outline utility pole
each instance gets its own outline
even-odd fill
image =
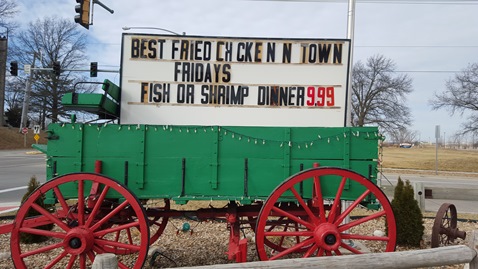
[[[28,117],[29,97],[31,90],[31,86],[33,78],[33,72],[30,72],[29,78],[26,84],[24,100],[22,110],[22,114],[20,127],[19,132],[21,132],[23,127],[27,127]],[[35,65],[36,57],[36,53],[34,53],[33,56],[33,61],[31,67],[33,69]]]
[[[347,27],[347,38],[350,39],[350,47],[351,45],[350,54],[350,59],[349,68],[350,68],[347,80],[348,87],[347,91],[346,108],[347,106],[346,113],[345,126],[348,127],[352,126],[352,81],[353,61],[354,41],[355,19],[355,0],[349,0],[348,3]]]
[[[5,100],[5,89],[6,67],[7,56],[8,42],[8,30],[7,28],[6,36],[0,36],[0,127],[4,126],[5,122],[4,115],[5,108],[4,104]]]

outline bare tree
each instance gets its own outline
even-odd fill
[[[403,143],[411,143],[411,144],[420,142],[418,136],[418,132],[409,130],[406,128],[399,128],[393,132],[390,133],[391,137],[391,139],[393,142],[398,144]]]
[[[446,88],[443,92],[434,94],[434,98],[429,101],[429,103],[434,110],[445,109],[449,111],[451,115],[458,113],[462,114],[465,112],[471,112],[471,114],[462,125],[463,129],[463,133],[478,133],[478,63],[473,63],[461,72],[456,74],[454,79],[448,80],[446,83]]]
[[[398,75],[395,74],[396,68],[393,61],[380,55],[376,55],[369,58],[365,64],[360,61],[355,64],[353,69],[352,88],[352,124],[355,126],[362,126],[372,124],[378,125],[385,132],[391,134],[397,130],[409,126],[412,119],[409,107],[407,105],[406,95],[412,92],[412,80],[406,74]]]
[[[18,7],[17,1],[4,0],[0,0],[0,25],[5,27],[8,28],[9,32],[13,31],[13,29],[17,26],[14,22],[10,21],[18,12],[17,6]]]
[[[35,67],[52,67],[54,62],[60,62],[61,70],[70,69],[76,69],[87,65],[85,52],[86,50],[86,35],[78,28],[77,24],[69,20],[50,17],[29,24],[28,28],[24,31],[19,33],[13,45],[15,56],[21,64],[33,64],[35,59]],[[31,100],[31,111],[38,114],[34,118],[40,121],[39,123],[44,127],[48,117],[54,122],[59,121],[61,117],[66,116],[66,112],[61,104],[61,98],[65,93],[73,91],[73,85],[79,81],[86,81],[88,78],[77,72],[64,71],[58,76],[51,71],[35,71],[32,87]],[[76,92],[92,91],[92,87],[82,87],[75,88]]]

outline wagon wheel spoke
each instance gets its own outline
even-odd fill
[[[66,234],[66,233],[55,232],[46,230],[31,228],[23,228],[23,227],[19,229],[21,233],[26,233],[30,234],[39,235],[56,238],[62,239],[65,238]]]
[[[351,239],[362,240],[381,241],[386,241],[390,239],[389,237],[383,236],[372,236],[366,235],[348,234],[342,234],[342,238],[345,239]]]
[[[293,186],[291,189],[290,187],[291,192],[295,195],[294,196],[305,211],[314,224],[318,222],[318,221],[317,217],[315,215],[311,210],[304,200],[299,194]]]
[[[20,255],[21,258],[23,258],[34,255],[46,252],[53,249],[59,248],[63,245],[61,243],[57,243],[57,244],[50,245],[39,248],[28,252],[26,252]]]
[[[57,225],[66,232],[70,230],[70,228],[63,222],[55,216],[40,206],[35,203],[33,203],[31,204],[31,208],[32,208],[42,215],[49,219],[51,222]]]
[[[90,267],[97,254],[108,252],[118,254],[118,264],[121,268],[136,269],[141,269],[147,256],[149,241],[148,219],[140,202],[134,195],[120,183],[98,174],[78,173],[58,177],[43,184],[30,195],[18,210],[11,234],[11,255],[15,268],[21,269],[32,268],[56,268],[61,261],[65,261],[67,268],[86,268]],[[50,239],[45,246],[34,250],[27,250],[20,242],[21,235],[29,235],[42,236]],[[93,207],[87,209],[86,196],[89,191],[89,185],[101,189]],[[44,196],[48,196],[49,201],[56,198],[58,202],[46,210],[34,201],[45,199]],[[41,216],[31,218],[26,214],[31,210],[38,212]],[[42,230],[45,224],[52,225],[54,230]],[[120,236],[114,237],[117,232]],[[117,203],[118,199],[122,203]]]
[[[68,263],[66,267],[68,269],[69,269],[73,268],[74,262],[75,264],[76,258],[78,256],[74,255],[71,255]]]
[[[274,206],[271,210],[279,214],[288,218],[289,219],[305,226],[312,229],[314,228],[312,224],[304,220],[299,218],[294,215],[279,208]]]
[[[107,222],[113,217],[126,207],[130,203],[127,201],[125,201],[122,203],[113,210],[100,220],[91,227],[89,228],[94,231]]]
[[[86,269],[86,254],[83,253],[79,255],[80,267],[80,269]]]
[[[310,240],[306,240],[287,249],[274,255],[270,257],[270,260],[274,260],[279,259],[289,254],[300,250],[304,247],[313,243],[313,239],[308,239]]]
[[[354,209],[360,204],[360,202],[364,200],[366,196],[370,194],[370,190],[368,189],[363,193],[341,214],[340,214],[334,222],[335,225],[339,225],[352,211]]]
[[[131,227],[139,227],[141,223],[137,222],[131,222],[126,224],[125,224],[113,227],[114,228],[108,228],[98,231],[94,233],[94,236],[100,238],[110,233],[116,233],[117,236],[119,236],[119,232],[123,231],[121,230],[126,230],[129,232]],[[128,234],[131,235],[130,233]]]
[[[77,207],[78,221],[78,225],[82,226],[83,224],[84,226],[85,216],[85,209],[84,190],[84,180],[79,180],[78,183],[78,198]]]
[[[64,211],[64,212],[68,212],[69,208],[69,207],[61,192],[58,187],[59,186],[55,186],[53,189],[57,199],[61,205]]]
[[[354,227],[364,223],[381,217],[385,215],[387,213],[384,211],[380,211],[370,215],[348,223],[349,224],[339,225],[339,231],[343,232],[344,231],[348,230]]]
[[[109,186],[105,186],[102,191],[92,210],[90,215],[89,215],[88,219],[85,224],[86,227],[91,227],[91,225],[101,206],[105,200],[106,195],[108,191],[110,188]]]
[[[305,258],[310,257],[317,251],[318,247],[319,246],[315,244],[307,250],[303,257]]]
[[[301,232],[291,231],[272,231],[270,232],[264,232],[264,235],[267,236],[289,236],[293,237],[302,236],[312,236],[314,232],[310,231]]]
[[[358,254],[364,254],[356,248],[352,247],[347,244],[342,242],[341,247],[351,252],[351,253]]]
[[[326,222],[325,209],[323,199],[322,189],[321,185],[320,178],[319,176],[314,176],[313,185],[314,187],[315,197],[313,197],[313,198],[318,205],[319,209],[319,215],[321,223]]]
[[[330,211],[328,217],[328,222],[330,223],[334,223],[336,219],[338,209],[339,210],[340,210],[341,202],[341,197],[347,181],[347,178],[343,176],[340,184],[337,190],[337,192]]]
[[[138,245],[131,244],[127,243],[122,243],[117,241],[101,239],[97,239],[94,243],[102,249],[108,249],[104,247],[114,247],[122,249],[128,250],[131,252],[136,252],[140,250],[140,246]]]

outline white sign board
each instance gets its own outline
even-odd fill
[[[40,134],[40,125],[34,125],[33,130],[34,134]]]
[[[323,126],[336,127],[345,125],[347,86],[347,78],[349,70],[350,41],[341,39],[286,39],[206,37],[135,34],[123,34],[121,73],[121,124],[203,125],[246,126]]]
[[[25,64],[24,67],[24,73],[26,74],[30,74],[31,72],[31,65]]]

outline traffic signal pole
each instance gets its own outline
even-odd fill
[[[33,76],[33,72],[30,72],[29,77],[26,84],[24,99],[22,110],[22,114],[19,132],[21,132],[23,127],[27,127],[28,117],[29,97],[30,97],[31,87]],[[33,56],[32,69],[34,68],[36,59],[36,53],[33,53]]]
[[[4,117],[4,112],[5,108],[4,104],[5,96],[5,80],[7,55],[8,39],[8,33],[5,38],[0,36],[0,127],[2,127],[3,126],[5,122]]]

